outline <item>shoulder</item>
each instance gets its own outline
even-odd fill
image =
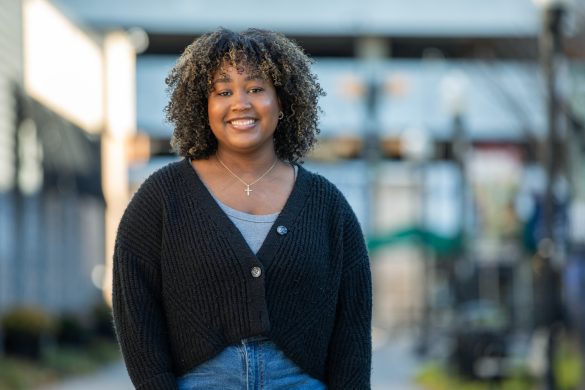
[[[140,186],[134,195],[135,196],[144,192],[160,192],[162,195],[166,190],[171,189],[176,185],[180,185],[186,173],[186,168],[190,168],[189,163],[187,159],[183,159],[178,161],[172,162],[162,167],[157,169],[148,176]]]
[[[141,205],[141,207],[150,207],[159,206],[165,203],[165,200],[174,197],[181,189],[186,187],[185,183],[188,177],[189,170],[191,170],[189,159],[181,159],[181,160],[169,163],[164,166],[153,171],[140,185],[131,197],[128,207],[130,208],[136,205]]]
[[[168,164],[152,173],[140,186],[132,196],[121,218],[118,228],[116,241],[118,246],[122,247],[129,248],[135,253],[142,250],[140,245],[155,245],[155,243],[160,242],[159,238],[162,224],[164,205],[169,194],[178,188],[181,174],[181,164],[185,164],[184,160]]]
[[[131,197],[123,217],[123,221],[128,219],[141,218],[154,218],[162,208],[166,198],[171,194],[175,192],[181,187],[183,171],[188,161],[181,160],[170,163],[156,170],[147,177],[138,188]]]

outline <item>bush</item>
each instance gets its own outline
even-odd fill
[[[63,314],[59,319],[57,335],[57,340],[60,344],[76,346],[86,345],[91,339],[91,335],[88,326],[84,325],[78,317],[72,314]]]
[[[42,350],[47,340],[54,336],[56,328],[54,319],[49,315],[40,309],[29,307],[22,307],[13,309],[5,314],[2,320],[2,325],[4,336],[3,344],[5,353],[37,360],[41,357]]]
[[[121,358],[117,344],[110,341],[92,342],[82,348],[75,346],[57,346],[46,351],[41,359],[36,361],[11,357],[0,357],[0,390],[16,389],[32,389],[43,388],[50,384],[68,377],[88,374],[102,368],[106,365]]]

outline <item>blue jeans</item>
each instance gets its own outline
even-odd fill
[[[315,390],[325,390],[326,386],[321,382],[307,374],[293,362],[285,356],[283,352],[272,342],[266,337],[258,336],[242,340],[239,344],[231,345],[227,347],[215,357],[201,364],[177,380],[178,390],[221,389],[229,390],[292,389]]]

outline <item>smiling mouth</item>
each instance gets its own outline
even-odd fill
[[[233,127],[238,128],[247,128],[251,127],[255,125],[256,121],[255,119],[238,119],[230,121],[229,122]]]

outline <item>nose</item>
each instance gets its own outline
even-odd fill
[[[246,92],[247,91],[238,91],[240,92],[235,92],[233,96],[234,100],[233,99],[232,110],[235,111],[241,111],[250,109],[251,107],[249,96]]]

